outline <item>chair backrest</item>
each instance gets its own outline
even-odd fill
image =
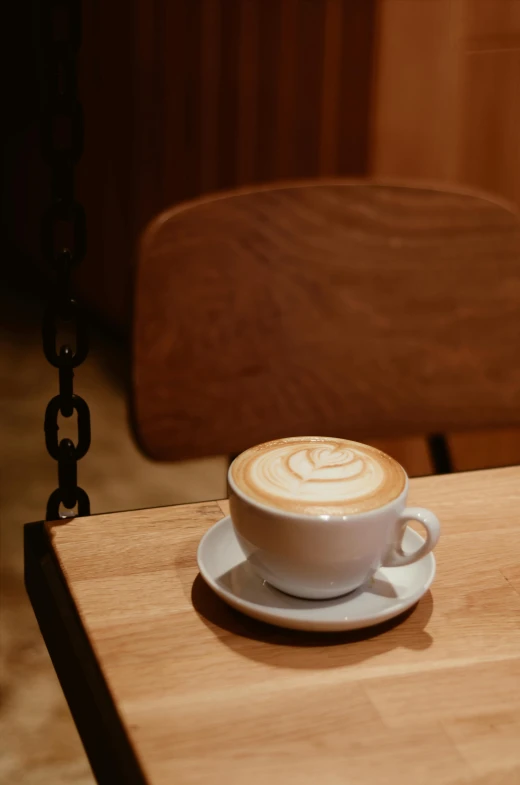
[[[520,423],[520,225],[517,215],[500,202],[469,192],[366,182],[321,181],[251,189],[182,204],[160,215],[147,229],[142,240],[136,278],[133,369],[134,387],[133,417],[139,441],[147,453],[161,460],[238,452],[252,444],[279,437],[302,434],[365,438]]]

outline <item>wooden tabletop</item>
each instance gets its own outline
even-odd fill
[[[409,503],[432,507],[444,526],[436,552],[438,571],[432,589],[404,619],[360,633],[318,635],[285,631],[251,620],[228,608],[205,586],[197,571],[196,548],[202,534],[228,511],[225,501],[80,518],[63,524],[46,524],[38,555],[28,547],[27,584],[44,634],[99,781],[167,785],[379,785],[457,785],[519,785],[520,776],[520,466],[412,480]],[[96,733],[111,753],[113,769],[108,773],[91,740]],[[59,614],[65,630],[56,644],[49,629],[49,608],[53,604],[54,620]],[[40,584],[36,581],[36,558],[44,567]]]

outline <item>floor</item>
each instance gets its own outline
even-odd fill
[[[40,303],[4,293],[0,301],[0,601],[0,782],[12,785],[90,785],[94,780],[24,590],[22,535],[23,523],[42,519],[47,497],[56,486],[56,466],[46,453],[43,438],[43,417],[46,404],[56,392],[57,374],[44,360],[40,344]],[[157,464],[145,459],[133,442],[127,423],[124,379],[126,375],[124,347],[100,332],[92,336],[92,351],[85,365],[77,370],[76,389],[90,404],[92,420],[92,447],[79,466],[79,482],[89,492],[93,512],[120,510],[224,497],[227,459],[221,458],[177,464]]]
[[[43,419],[46,403],[57,393],[57,372],[46,364],[40,345],[41,306],[38,301],[3,292],[0,296],[0,739],[0,781],[14,785],[92,785],[93,778],[23,587],[22,527],[25,522],[42,519],[48,494],[56,487],[56,466],[46,453],[43,438]],[[79,466],[79,483],[89,492],[93,513],[145,507],[224,497],[227,459],[221,458],[175,464],[156,464],[145,458],[134,444],[127,421],[126,404],[127,351],[121,343],[101,332],[93,333],[90,357],[76,373],[76,390],[89,402],[92,418],[92,447]],[[450,446],[458,470],[520,462],[520,430],[450,436]],[[397,442],[374,442],[400,460],[411,474],[426,474],[432,470],[423,439],[409,439]],[[67,435],[66,424],[59,433]]]

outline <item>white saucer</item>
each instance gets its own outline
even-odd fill
[[[380,568],[368,584],[345,596],[331,600],[317,601],[300,599],[284,594],[260,579],[252,570],[237,542],[230,516],[217,522],[203,537],[198,547],[197,558],[200,572],[205,581],[223,600],[236,609],[252,617],[281,627],[314,631],[336,631],[357,629],[377,624],[397,616],[413,606],[428,590],[435,576],[436,564],[432,552],[416,563],[404,567]],[[424,540],[408,526],[403,543],[405,551],[416,550]]]

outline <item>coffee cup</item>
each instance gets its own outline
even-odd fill
[[[307,599],[323,600],[347,594],[365,584],[379,567],[401,567],[422,559],[436,546],[441,525],[432,511],[419,507],[406,507],[409,480],[402,466],[391,457],[371,446],[352,441],[327,437],[290,437],[255,446],[240,454],[229,467],[228,480],[231,519],[238,542],[254,571],[272,586],[288,594]],[[418,521],[425,528],[425,542],[413,552],[403,552],[402,543],[407,521]]]

